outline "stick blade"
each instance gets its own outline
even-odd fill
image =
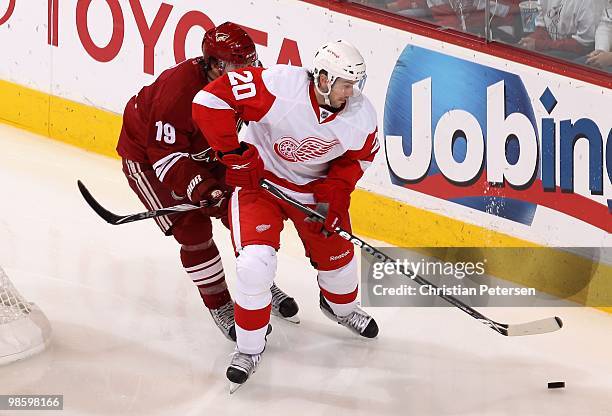
[[[119,223],[122,218],[119,216],[107,210],[98,203],[85,186],[80,180],[77,180],[77,184],[80,192],[83,197],[89,206],[103,219],[110,224],[115,225]]]
[[[552,318],[548,318],[520,324],[511,325],[507,325],[506,331],[508,336],[523,336],[547,333],[556,331],[562,328],[563,323],[560,317],[553,317]]]

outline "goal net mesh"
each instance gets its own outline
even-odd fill
[[[33,303],[27,302],[12,284],[4,270],[0,266],[0,365],[10,363],[27,357],[42,351],[49,344],[51,333],[51,326],[45,314]]]
[[[21,295],[12,284],[4,270],[0,266],[0,325],[6,324],[12,321],[22,318],[31,312],[31,306]]]

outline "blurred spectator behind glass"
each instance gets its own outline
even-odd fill
[[[485,31],[485,14],[484,16],[485,5],[488,0],[427,0],[434,22],[439,25],[445,27],[449,27],[477,34],[483,35]],[[517,1],[497,0],[489,1],[490,9],[491,19],[495,19],[497,25],[502,26],[513,26],[514,15],[518,12]],[[514,12],[510,11],[515,8]]]
[[[395,0],[348,0],[349,2],[366,5],[372,7],[384,9],[386,9],[388,4],[393,2]]]
[[[430,16],[426,0],[351,0],[352,2],[390,11],[403,16],[418,18]]]
[[[359,3],[388,10],[400,15],[433,22],[439,26],[477,34],[484,37],[485,28],[484,10],[487,0],[393,0],[389,1],[379,0],[352,0]],[[520,24],[518,4],[520,0],[489,0],[491,19],[493,34],[495,38],[508,42],[516,43],[516,29]]]
[[[393,0],[386,3],[386,9],[400,15],[409,17],[418,18],[428,18],[424,20],[429,20],[430,14],[428,5],[426,0]]]
[[[612,72],[612,0],[608,0],[607,6],[604,10],[601,20],[597,28],[595,36],[595,50],[588,55],[586,60],[586,64]]]
[[[573,59],[585,55],[593,50],[595,39],[595,31],[605,5],[606,0],[540,0],[541,9],[536,20],[536,28],[535,32],[521,39],[518,44],[524,48],[538,51],[564,59]]]

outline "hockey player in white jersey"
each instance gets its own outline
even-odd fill
[[[349,205],[351,193],[378,150],[376,111],[361,91],[366,75],[365,62],[358,50],[347,42],[341,40],[323,45],[314,56],[313,72],[297,67],[278,65],[268,68],[244,68],[229,73],[209,84],[194,97],[193,117],[222,163],[227,166],[226,182],[236,187],[230,202],[230,219],[233,243],[237,254],[237,275],[235,312],[237,347],[226,375],[235,387],[245,382],[257,367],[265,347],[272,298],[270,290],[276,271],[280,235],[285,219],[292,221],[303,243],[307,255],[318,272],[317,278],[320,289],[320,306],[325,315],[359,335],[368,338],[376,337],[379,331],[375,320],[357,305],[358,272],[352,244],[332,232],[338,226],[350,231]],[[302,212],[275,198],[259,187],[262,178],[266,178],[287,194],[299,201],[326,213],[326,223],[312,222]],[[239,142],[235,127],[237,117],[250,121],[244,140]]]

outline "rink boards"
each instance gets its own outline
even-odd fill
[[[579,80],[482,52],[482,47],[469,48],[444,40],[416,24],[411,32],[363,19],[335,7],[336,11],[323,7],[324,1],[233,1],[231,6],[183,0],[180,5],[152,2],[112,0],[67,2],[35,0],[36,5],[10,1],[7,10],[0,10],[0,39],[6,59],[0,70],[0,118],[11,124],[113,157],[124,102],[163,70],[187,57],[199,55],[199,45],[204,29],[229,19],[246,27],[257,44],[260,57],[265,64],[284,63],[308,66],[317,47],[329,39],[343,38],[357,45],[369,65],[365,92],[378,110],[381,149],[375,162],[363,178],[352,202],[354,226],[359,233],[400,246],[610,246],[612,224],[609,207],[612,190],[612,151],[607,146],[612,124],[610,83]],[[590,287],[592,292],[611,293],[609,258],[594,270]],[[567,253],[564,261],[579,261],[576,255]]]

